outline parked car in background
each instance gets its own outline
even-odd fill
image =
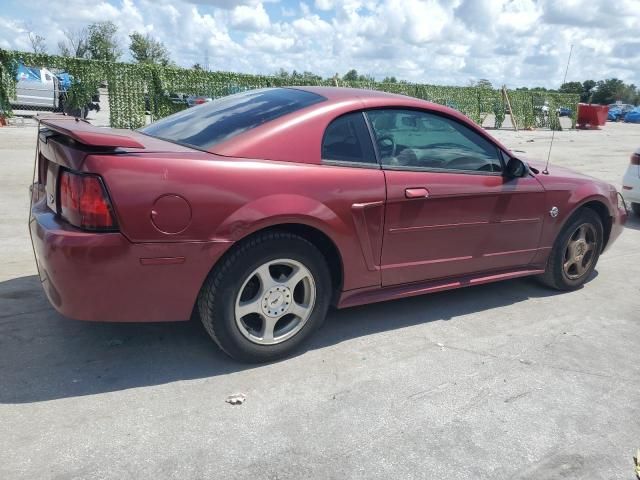
[[[626,201],[630,202],[632,211],[637,215],[640,215],[640,147],[636,151],[631,154],[630,161],[626,172],[623,178],[623,193]]]
[[[162,94],[157,98],[156,98],[154,103],[155,105],[164,103],[167,100],[174,106],[176,111],[188,106],[186,99],[188,95],[181,93],[170,92]],[[152,100],[149,93],[145,93],[144,98],[145,106],[145,110],[146,114],[150,115],[153,113],[152,104]]]
[[[561,107],[557,109],[558,116],[562,117],[566,116],[567,117],[572,117],[573,113],[571,109],[567,107]]]
[[[169,100],[174,104],[179,105],[184,105],[187,103],[186,100],[187,96],[186,94],[178,93],[170,93],[167,95]]]
[[[186,97],[186,102],[189,108],[198,105],[199,105],[210,102],[214,99],[210,97],[199,95],[193,95]]]
[[[10,100],[11,107],[36,107],[40,109],[46,109],[57,110],[62,108],[64,95],[68,86],[61,82],[59,78],[47,68],[28,67],[21,63],[17,66],[16,85],[16,97]]]
[[[330,305],[341,308],[532,275],[554,290],[578,289],[589,279],[601,253],[619,237],[627,212],[617,189],[602,181],[556,166],[541,174],[544,165],[519,157],[462,114],[450,108],[409,97],[370,90],[323,87],[295,87],[247,91],[184,110],[135,131],[105,129],[68,118],[42,120],[38,138],[30,229],[42,285],[52,305],[65,316],[82,320],[136,322],[187,320],[197,313],[211,338],[230,356],[245,361],[270,361],[288,354],[320,327]]]
[[[86,118],[88,112],[93,110],[100,111],[98,90],[93,96],[90,101],[81,106],[73,105],[69,98],[71,94],[70,89],[74,79],[69,73],[59,70],[52,70],[42,67],[29,67],[20,62],[17,68],[16,81],[16,97],[10,100],[10,104],[14,109],[33,110],[45,110],[62,111],[71,116]]]

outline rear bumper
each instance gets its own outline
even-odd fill
[[[154,243],[132,244],[121,233],[94,233],[84,232],[59,221],[51,211],[39,203],[33,207],[30,223],[30,230],[40,278],[49,301],[63,315],[77,320],[127,322],[151,322],[185,320],[190,318],[199,290],[211,268],[232,243],[220,241],[208,242]]]

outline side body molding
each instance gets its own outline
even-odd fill
[[[384,201],[377,201],[375,202],[359,203],[353,204],[351,208],[356,231],[364,259],[368,270],[373,272],[380,270],[382,224],[384,225]]]

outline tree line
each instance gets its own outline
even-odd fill
[[[92,23],[82,29],[64,31],[65,40],[58,42],[58,52],[61,56],[110,61],[119,61],[124,53],[117,36],[118,28],[112,21]],[[611,104],[617,101],[635,105],[640,104],[640,89],[633,84],[625,84],[621,79],[611,78],[597,81],[589,80],[582,82],[565,82],[558,90],[550,90],[543,87],[520,87],[515,90],[539,92],[554,92],[579,94],[581,103]],[[129,52],[135,62],[164,65],[175,65],[165,45],[147,33],[134,32],[129,35]],[[351,69],[342,75],[336,74],[332,77],[326,78],[309,71],[299,72],[295,70],[290,72],[281,68],[274,74],[281,79],[301,82],[315,83],[323,80],[332,80],[336,82],[375,82],[373,75],[361,74],[355,69]],[[46,39],[29,30],[29,39],[34,53],[47,53]],[[478,88],[494,88],[488,79],[481,79],[477,81],[471,81],[466,85]],[[386,83],[409,83],[404,80],[399,80],[394,76],[387,76],[381,82]],[[205,69],[197,62],[191,68],[199,70]]]
[[[584,103],[611,104],[620,101],[624,103],[636,105],[640,104],[640,89],[633,84],[625,84],[622,80],[615,78],[597,81],[591,80],[587,80],[583,82],[569,82],[565,83],[560,87],[559,91],[563,93],[575,93],[580,95],[580,101]]]
[[[63,32],[65,38],[57,44],[57,53],[62,56],[115,62],[120,60],[124,52],[117,38],[118,28],[112,21],[93,23],[85,27],[75,30],[67,30]],[[129,35],[129,50],[134,61],[138,63],[152,63],[166,66],[173,64],[168,51],[164,44],[147,33],[134,32]],[[46,38],[29,30],[28,34],[33,53],[47,53]]]

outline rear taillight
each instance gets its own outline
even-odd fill
[[[633,153],[630,158],[630,163],[633,165],[640,165],[640,153]]]
[[[67,170],[61,170],[58,186],[59,196],[59,212],[62,217],[74,226],[89,230],[114,230],[117,226],[110,201],[102,180],[99,176],[91,174],[80,174],[71,172]]]

